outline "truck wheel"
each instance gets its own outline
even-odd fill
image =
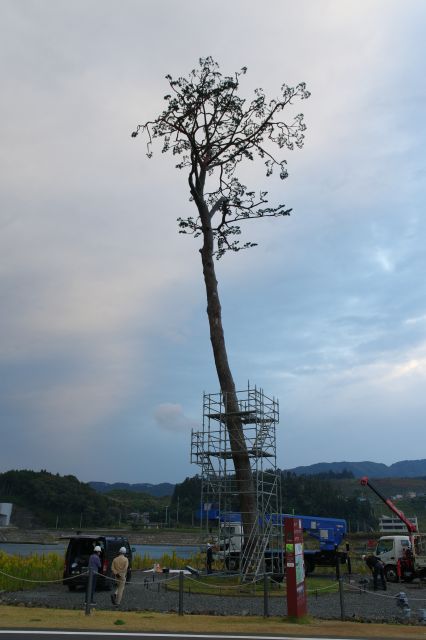
[[[389,565],[385,567],[385,571],[386,581],[394,583],[398,582],[398,576],[396,567],[393,565]]]

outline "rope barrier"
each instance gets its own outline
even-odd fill
[[[233,590],[246,591],[255,584],[263,580],[263,576],[246,585],[242,584],[232,585],[221,584],[223,585],[210,584],[206,581],[200,580],[188,575],[184,577],[189,581],[210,589],[220,591],[225,589],[229,591]],[[132,581],[126,583],[128,587],[141,585],[150,590],[158,589],[158,587],[179,580],[179,573],[169,577],[157,581],[147,582],[147,577],[142,581]],[[16,576],[0,570],[0,574],[13,580],[30,583],[47,584],[62,583],[74,580],[76,576],[51,580],[41,579],[32,579]],[[395,600],[395,594],[379,593],[347,583],[343,583],[344,590],[354,593],[364,593],[381,598]],[[324,591],[338,590],[338,585],[336,584],[326,586],[307,590],[307,594],[313,594]],[[105,581],[117,582],[115,577],[99,574]],[[423,603],[426,602],[426,596],[423,598],[410,597],[410,601]],[[78,577],[84,576],[88,576],[89,571],[79,573]],[[222,575],[217,575],[214,577],[226,577],[226,573]],[[271,583],[282,584],[278,582],[271,579]],[[243,589],[245,585],[248,589]]]
[[[179,579],[179,573],[168,578],[164,578],[156,582],[151,582],[151,584],[159,585],[174,581]],[[144,581],[136,581],[132,579],[131,581],[126,581],[126,584],[130,586],[133,585],[146,585],[145,578]],[[111,581],[115,583],[118,581],[115,577],[102,574],[98,574],[104,580]],[[81,575],[87,575],[82,573]]]
[[[187,575],[186,579],[190,581],[194,582],[199,585],[204,585],[202,586],[208,587],[212,589],[225,589],[229,590],[233,589],[237,590],[238,589],[240,590],[244,588],[241,584],[233,585],[221,585],[209,584],[206,582],[199,580],[197,580]],[[247,587],[250,588],[250,586],[254,583],[250,583]]]
[[[164,578],[160,581],[157,583],[162,584],[163,584],[175,581],[179,579],[179,574],[176,575],[169,578]]]
[[[75,579],[75,575],[68,578],[64,578],[52,580],[31,579],[20,577],[14,576],[0,570],[0,574],[12,579],[19,581],[34,583],[62,583],[62,582]],[[89,572],[80,573],[79,576],[88,575]]]
[[[373,591],[354,586],[355,585],[344,584],[344,588],[349,591],[367,593],[367,594],[381,598],[385,598],[393,600],[395,599],[396,594],[378,593],[373,590]],[[410,601],[426,602],[426,598],[415,598],[410,596]]]
[[[83,576],[88,576],[89,572],[87,571],[79,573],[78,576],[70,576],[66,578],[54,579],[55,580],[37,579],[32,579],[16,576],[0,570],[0,574],[8,578],[18,581],[22,581],[32,583],[44,583],[48,584],[53,583],[61,583],[74,580]],[[179,579],[179,574],[177,574],[169,578],[165,578],[155,583],[156,585],[163,584],[174,581]],[[116,578],[114,577],[98,573],[98,576],[101,576],[103,580],[108,581],[115,583],[117,582]],[[130,582],[126,582],[126,584],[131,585],[146,585],[146,583],[141,581],[132,581]]]
[[[316,593],[316,592],[329,590],[336,589],[336,593],[338,590],[338,584],[334,584],[323,587],[315,588],[314,589],[306,590],[306,593]]]
[[[271,584],[283,585],[283,581],[274,580],[272,577],[270,580]]]

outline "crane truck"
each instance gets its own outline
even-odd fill
[[[365,475],[360,480],[361,485],[369,487],[407,527],[407,535],[391,535],[381,536],[377,543],[375,551],[375,555],[381,559],[385,566],[385,571],[386,579],[390,582],[397,582],[401,579],[405,581],[410,581],[417,577],[426,581],[426,535],[418,532],[416,525],[409,520],[402,511],[398,509],[390,499],[385,497],[371,482]]]
[[[300,519],[303,529],[310,537],[315,539],[320,545],[315,549],[304,549],[305,573],[308,574],[313,572],[316,566],[336,566],[336,559],[341,563],[346,563],[348,559],[348,546],[345,551],[337,549],[347,534],[347,525],[344,519],[284,514],[275,514],[271,517],[283,528],[285,519],[290,518]],[[243,530],[240,513],[227,513],[220,516],[219,538],[216,543],[216,552],[218,557],[224,559],[226,567],[231,570],[238,571],[244,541]],[[270,548],[265,551],[265,564],[272,572],[276,573],[278,568],[274,565],[280,557],[281,552]]]

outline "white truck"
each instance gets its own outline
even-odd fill
[[[412,543],[409,535],[387,535],[381,537],[377,543],[374,554],[381,559],[385,566],[385,571],[386,579],[390,582],[397,582],[401,579],[406,580],[412,580],[415,576],[415,571],[412,550]]]
[[[386,579],[390,582],[397,582],[400,580],[410,581],[417,577],[426,581],[426,535],[417,533],[409,535],[388,535],[380,537],[375,550],[375,555],[381,559],[385,566],[385,571]]]
[[[377,488],[371,483],[367,477],[363,477],[360,481],[363,486],[368,486],[397,516],[407,526],[407,535],[389,535],[381,536],[376,546],[375,555],[381,559],[385,566],[385,571],[386,579],[390,582],[397,582],[400,580],[410,581],[417,577],[421,580],[426,580],[426,535],[417,532],[416,526],[393,504],[391,500],[383,496]]]

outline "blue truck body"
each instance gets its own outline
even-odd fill
[[[347,533],[347,524],[344,519],[293,514],[272,514],[271,517],[274,525],[284,524],[286,518],[296,518],[300,520],[304,531],[318,542],[318,549],[304,549],[306,573],[311,573],[318,566],[335,566],[336,562],[346,563],[348,559],[348,544],[345,551],[337,549],[343,541]],[[205,520],[208,514],[208,520],[223,523],[241,523],[241,514],[237,512],[220,513],[217,509],[212,509],[207,512],[204,510],[200,512]],[[232,564],[235,569],[238,562],[239,551],[230,551],[228,557],[233,560]],[[278,556],[276,551],[267,550],[264,555]]]

